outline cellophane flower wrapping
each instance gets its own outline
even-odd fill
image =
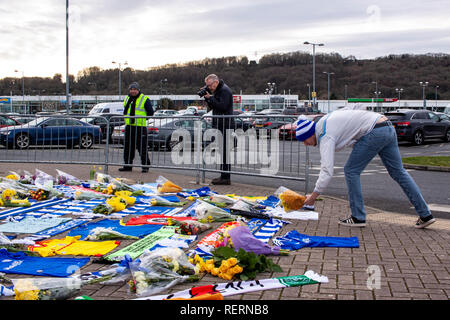
[[[255,237],[251,232],[247,226],[238,226],[228,230],[228,235],[232,241],[233,247],[237,252],[241,248],[248,252],[252,252],[258,255],[260,254],[267,255],[278,255],[280,251],[280,247],[276,246],[272,247],[260,240]]]
[[[75,177],[67,173],[60,170],[56,169],[57,173],[56,180],[57,180],[57,184],[62,185],[81,185],[82,181]]]
[[[198,221],[205,223],[217,221],[215,222],[221,222],[232,221],[236,219],[229,213],[223,209],[201,200],[196,200],[200,202],[195,209],[195,215]]]
[[[281,186],[276,190],[274,194],[281,200],[280,205],[284,208],[285,212],[288,212],[301,209],[303,206],[306,199],[306,197],[297,193],[297,192],[291,190],[285,187]]]
[[[31,278],[11,279],[14,285],[15,300],[66,300],[74,296],[80,292],[81,288],[81,280],[77,278],[68,277],[70,278]]]
[[[198,276],[194,265],[190,263],[185,253],[180,248],[159,248],[152,251],[146,251],[134,263],[130,265],[131,268],[132,278],[129,282],[129,288],[132,293],[135,293],[139,296],[156,294],[174,286],[174,285],[188,281],[198,281]]]

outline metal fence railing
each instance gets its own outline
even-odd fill
[[[267,114],[263,115],[204,116],[182,115],[158,117],[126,117],[119,115],[51,115],[42,117],[34,116],[21,117],[22,124],[0,127],[0,162],[17,163],[29,162],[40,163],[102,165],[108,173],[108,166],[118,166],[141,167],[196,171],[197,183],[204,183],[206,172],[228,172],[233,175],[253,176],[304,181],[306,191],[309,186],[309,149],[295,139],[295,123],[297,116]],[[125,120],[140,124],[145,121],[145,126],[125,125]]]

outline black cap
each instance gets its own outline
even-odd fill
[[[130,84],[128,90],[129,88],[129,90],[134,88],[135,89],[140,90],[139,84],[136,82],[134,82]]]

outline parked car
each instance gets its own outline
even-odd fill
[[[296,138],[296,124],[297,120],[296,120],[291,123],[286,124],[280,127],[279,131],[279,138],[282,140],[295,140]],[[315,122],[316,122],[325,115],[323,114],[314,114],[310,115],[306,115],[306,117]]]
[[[115,114],[123,115],[124,109],[124,103],[122,102],[109,102],[105,103],[99,103],[97,104],[90,110],[89,115],[99,115],[112,113]]]
[[[124,125],[124,118],[116,114],[108,113],[110,114],[93,115],[93,116],[80,119],[82,121],[92,125],[98,125],[101,129],[101,141],[106,140],[108,132],[108,122],[109,124],[109,142],[112,143],[112,138],[113,132],[115,128]]]
[[[125,135],[125,126],[124,124],[120,126],[116,126],[112,132],[111,139],[111,143],[124,145]],[[152,134],[153,131],[156,131],[159,126],[166,123],[174,121],[174,118],[164,118],[160,119],[156,118],[151,118],[147,120],[147,126],[148,134]]]
[[[160,149],[163,147],[170,152],[176,143],[171,141],[173,132],[178,129],[183,129],[188,130],[191,136],[192,148],[194,145],[194,124],[195,118],[185,118],[187,119],[180,118],[174,119],[171,121],[166,121],[156,122],[152,124],[154,125],[148,127],[148,134],[149,147],[156,149]],[[212,128],[211,124],[207,122],[202,121],[202,134],[208,129]],[[208,143],[202,140],[204,146]]]
[[[9,148],[26,149],[33,145],[66,145],[69,149],[77,145],[82,149],[91,148],[93,144],[100,141],[101,133],[100,127],[85,123],[77,119],[70,118],[44,117],[40,117],[26,124],[17,126],[2,128],[0,130],[0,143]]]
[[[177,115],[179,111],[167,109],[160,109],[155,111],[154,116],[168,116]]]
[[[441,120],[442,121],[450,121],[450,114],[446,114],[442,112],[435,112],[436,116],[437,114]]]
[[[0,115],[0,128],[11,126],[14,126],[21,125],[21,122],[20,122],[13,118],[7,115]]]
[[[399,141],[408,141],[416,145],[422,145],[426,139],[435,138],[440,138],[446,141],[450,141],[450,122],[446,120],[441,120],[439,116],[434,112],[426,110],[402,110],[400,109],[395,112],[388,112],[384,114],[392,123],[396,130],[397,136]]]

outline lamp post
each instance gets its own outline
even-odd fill
[[[435,88],[435,111],[439,110],[437,108],[437,106],[438,95],[437,91],[439,87],[439,85],[436,85]]]
[[[331,112],[330,111],[330,75],[332,75],[335,73],[333,72],[323,72],[323,74],[327,74],[328,80],[328,109],[327,113]]]
[[[306,41],[303,43],[306,45],[312,45],[313,47],[313,95],[312,93],[313,99],[313,105],[315,109],[316,103],[316,99],[317,93],[316,95],[315,80],[315,46],[324,46],[324,44],[322,43],[313,43]]]
[[[97,83],[93,82],[88,82],[88,85],[94,85],[95,87],[96,95],[95,93],[95,98],[96,104],[98,103],[98,99],[97,92],[98,92],[97,87]]]
[[[121,68],[122,64],[123,63],[119,62],[112,61],[112,64],[118,64],[118,69],[119,69],[118,73],[119,83],[119,100],[121,100],[121,88],[122,84],[121,75]],[[128,63],[126,62],[124,62],[123,65],[128,65]]]
[[[402,88],[396,88],[395,90],[398,94],[398,101],[399,107],[400,109],[400,105],[401,93],[405,90]]]
[[[69,112],[70,107],[71,109],[71,99],[69,99],[70,94],[69,69],[69,0],[66,0],[66,109],[67,115]]]
[[[24,79],[24,71],[21,71],[22,75],[22,97],[23,95],[22,103],[24,107],[25,105],[25,94]],[[19,71],[17,70],[13,71],[16,73],[19,73]]]
[[[308,90],[308,107],[311,107],[311,88],[309,83],[307,84]]]
[[[421,82],[423,81],[419,82],[420,86],[422,87],[423,99],[423,107],[425,110],[426,106],[425,90],[426,85],[427,87],[428,85],[429,81]]]
[[[268,85],[268,89],[266,89],[268,93],[269,97],[269,109],[271,109],[271,94],[273,93],[276,86],[277,85],[273,82],[268,82],[267,85]]]

